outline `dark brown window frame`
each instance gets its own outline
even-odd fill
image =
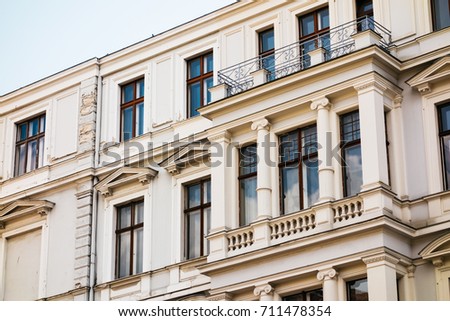
[[[356,18],[358,19],[366,16],[373,17],[373,0],[355,0],[356,14]],[[367,11],[368,10],[363,10],[364,6],[369,3],[372,3],[372,9]]]
[[[213,77],[214,72],[214,68],[209,72],[204,73],[204,60],[208,55],[212,55],[213,62],[214,60],[214,55],[212,50],[186,60],[187,71],[186,76],[186,89],[187,97],[189,97],[189,88],[193,83],[200,82],[200,105],[198,108],[205,106],[205,100],[204,93],[206,85],[205,82],[206,79]],[[200,59],[201,63],[200,64],[200,75],[193,78],[189,78],[190,63],[196,59]],[[198,115],[191,115],[191,111],[190,100],[191,99],[187,98],[186,105],[187,114],[189,119]]]
[[[305,209],[304,205],[303,184],[303,171],[302,166],[303,162],[311,159],[318,158],[318,152],[316,146],[316,152],[303,155],[302,150],[302,137],[301,133],[303,129],[304,130],[315,127],[316,129],[316,143],[317,141],[317,125],[315,124],[302,127],[297,129],[289,132],[279,137],[279,154],[281,158],[281,138],[286,135],[297,132],[297,140],[298,144],[297,148],[298,154],[297,152],[298,157],[296,159],[285,162],[280,161],[278,166],[279,168],[279,179],[280,201],[280,215],[290,214],[285,212],[284,205],[283,196],[282,173],[283,168],[290,167],[296,165],[298,170],[299,184],[300,206],[300,210]]]
[[[316,289],[306,290],[292,294],[283,296],[282,299],[282,301],[323,301],[323,288],[314,288]],[[314,293],[319,293],[317,292],[322,292],[322,300],[309,300],[308,296],[309,296]],[[299,296],[302,300],[298,300]]]
[[[328,15],[329,13],[329,8],[327,5],[326,7],[322,7],[310,12],[308,12],[298,16],[299,36],[299,37],[300,42],[307,40],[326,33],[329,32],[330,28],[329,26],[325,28],[319,29],[318,30],[319,22],[319,18],[318,20],[319,12],[320,12],[326,9],[328,10]],[[310,34],[303,36],[302,35],[302,27],[301,20],[304,16],[305,17],[310,15],[313,14],[314,20],[314,32]]]
[[[441,30],[443,28],[439,29],[438,29],[436,25],[435,10],[436,12],[435,5],[435,1],[437,0],[431,0],[431,8],[432,26],[432,30],[435,31]],[[450,10],[450,0],[448,0],[448,5]],[[447,28],[446,26],[445,28]]]
[[[21,122],[16,124],[16,130],[15,157],[15,161],[14,170],[15,176],[19,176],[27,173],[26,169],[28,164],[28,144],[36,140],[36,152],[35,169],[39,168],[39,161],[40,153],[45,152],[39,150],[39,140],[44,137],[44,146],[45,144],[45,129],[41,134],[41,118],[44,117],[44,124],[46,124],[46,113],[41,114],[37,115],[21,121]],[[38,120],[38,125],[37,134],[28,138],[29,124],[36,119]],[[25,160],[22,174],[19,170],[20,158],[20,146],[25,145]],[[26,123],[27,138],[23,140],[19,140],[19,128]],[[46,125],[43,126],[46,127]]]
[[[257,177],[257,159],[259,158],[256,158],[256,162],[254,162],[246,166],[254,165],[256,168],[253,172],[245,174],[240,173],[244,167],[245,166],[241,166],[243,161],[243,156],[241,152],[243,148],[248,148],[252,147],[255,148],[255,153],[257,153],[257,143],[251,143],[246,145],[239,148],[239,173],[238,178],[239,206],[239,226],[243,226],[243,216],[244,214],[242,210],[242,206],[241,191],[241,181],[245,180],[250,178]]]
[[[201,235],[200,250],[200,257],[207,254],[204,248],[204,239],[207,235],[204,235],[205,221],[206,210],[211,207],[211,201],[205,203],[204,196],[204,187],[205,183],[210,182],[211,184],[211,178],[208,177],[188,184],[184,186],[186,204],[188,204],[188,189],[193,186],[200,185],[200,205],[189,208],[188,205],[185,205],[184,213],[185,227],[185,259],[193,259],[197,257],[191,257],[189,251],[190,234],[189,233],[188,217],[191,212],[200,211],[200,231]]]
[[[366,277],[362,277],[364,278],[355,279],[346,281],[345,285],[346,285],[347,302],[348,301],[366,301],[364,300],[350,300],[351,296],[350,289],[350,283],[360,281],[366,280],[367,284],[368,284],[368,278]],[[367,297],[369,295],[368,291],[367,293]]]
[[[120,235],[123,233],[130,232],[130,247],[129,260],[130,258],[129,274],[121,277],[126,277],[134,274],[133,257],[134,241],[134,231],[144,226],[144,221],[141,223],[135,224],[135,208],[137,204],[145,203],[143,199],[139,199],[116,206],[116,228],[115,232],[116,238],[115,273],[116,278],[120,278],[120,247],[119,249]],[[120,219],[120,210],[126,207],[131,207],[131,221],[130,226],[123,228],[119,229]]]
[[[274,34],[274,38],[275,36],[275,31],[273,26],[270,27],[265,29],[264,29],[258,32],[258,36],[259,48],[258,52],[259,54],[260,68],[261,68],[265,67],[263,65],[264,58],[274,55],[275,49],[275,45],[274,43],[274,48],[264,51],[263,49],[263,45],[262,36],[267,32],[272,31]]]
[[[450,135],[450,129],[448,130],[443,130],[442,114],[442,109],[450,106],[450,101],[446,101],[448,102],[443,102],[436,105],[436,106],[438,113],[438,119],[439,141],[441,152],[441,162],[442,166],[441,166],[443,178],[443,185],[444,190],[449,190],[450,188],[450,183],[447,179],[446,170],[446,165],[445,152],[444,139],[445,137]]]
[[[141,77],[139,78],[125,83],[120,86],[121,93],[120,98],[120,136],[121,142],[125,142],[124,136],[123,111],[129,107],[133,107],[133,115],[132,130],[131,139],[137,137],[136,132],[136,121],[137,107],[139,104],[144,102],[145,94],[145,77]],[[134,84],[134,91],[133,100],[129,101],[130,102],[123,103],[124,97],[124,88],[130,84]],[[142,93],[142,97],[136,98],[137,92],[137,85],[140,81],[144,82],[144,92]],[[141,116],[144,117],[144,115]]]
[[[355,110],[346,113],[340,116],[340,130],[341,144],[340,142],[341,148],[341,157],[343,162],[343,166],[341,166],[342,170],[341,171],[342,175],[343,193],[344,197],[354,196],[352,195],[348,195],[347,191],[346,174],[346,169],[345,149],[353,147],[359,145],[361,146],[361,138],[352,140],[353,141],[344,141],[343,122],[343,117],[349,115],[353,113],[358,113],[358,122],[360,122],[359,114],[359,110]],[[360,138],[360,133],[359,136]]]

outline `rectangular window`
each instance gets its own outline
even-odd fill
[[[255,220],[257,216],[257,194],[256,190],[257,186],[257,148],[255,143],[241,148],[240,151],[239,182],[240,188],[240,225],[244,226],[249,224]]]
[[[185,245],[186,258],[190,259],[209,254],[209,246],[206,237],[210,231],[211,213],[211,183],[210,178],[185,187],[185,208],[184,212],[185,216],[185,230],[186,240]]]
[[[211,96],[209,90],[207,90],[213,86],[213,52],[207,53],[187,61],[187,69],[188,67],[187,76],[187,111],[188,117],[193,117],[199,115],[198,108],[207,105],[211,100]]]
[[[438,106],[439,124],[439,135],[441,147],[441,153],[443,172],[444,182],[444,186],[445,190],[448,190],[450,185],[450,102],[446,103]]]
[[[433,30],[436,31],[450,26],[450,0],[431,0],[432,14],[433,26]]]
[[[268,79],[273,80],[275,76],[274,74],[275,68],[274,42],[274,30],[275,29],[272,28],[259,32],[258,37],[259,35],[259,46],[260,68],[265,68],[268,72]]]
[[[319,289],[312,290],[308,291],[305,291],[291,295],[283,297],[282,300],[285,301],[323,301],[323,289],[321,288]]]
[[[362,31],[370,29],[372,30],[374,29],[373,16],[373,1],[371,0],[356,0],[356,7],[357,27],[358,31]]]
[[[117,208],[116,237],[116,277],[120,278],[140,273],[143,271],[143,235],[144,213],[144,201],[137,201],[121,206]]]
[[[15,162],[15,176],[19,176],[43,166],[44,152],[45,126],[46,118],[45,114],[44,114],[18,124],[17,128]]]
[[[368,301],[368,287],[367,278],[363,278],[365,279],[361,279],[347,282],[347,300],[350,301]]]
[[[361,153],[360,132],[359,111],[355,111],[341,116],[340,120],[341,122],[341,150],[343,161],[343,165],[342,173],[343,171],[344,194],[345,197],[354,195],[360,192],[362,184],[362,162]]]
[[[121,141],[127,141],[144,133],[144,78],[139,79],[121,86]]]
[[[310,60],[307,53],[321,47],[326,49],[330,49],[329,27],[330,29],[329,20],[329,12],[328,7],[303,15],[299,17],[299,28],[301,57],[302,56],[306,68],[310,65]]]
[[[281,213],[284,214],[292,213],[311,206],[317,201],[319,196],[318,173],[317,136],[317,129],[315,125],[290,132],[280,137],[280,160],[281,196]]]

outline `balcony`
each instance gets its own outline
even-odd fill
[[[258,86],[306,69],[323,62],[331,60],[352,52],[372,45],[376,45],[387,51],[391,44],[391,32],[370,17],[366,16],[331,29],[324,33],[315,35],[284,47],[275,50],[271,56],[257,57],[218,71],[218,85],[212,88],[213,101],[232,96]]]

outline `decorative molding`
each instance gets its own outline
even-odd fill
[[[444,259],[442,257],[438,257],[433,259],[432,258],[432,263],[435,267],[439,268],[443,266],[444,264]]]
[[[231,139],[231,135],[229,131],[225,130],[225,131],[219,133],[213,134],[210,136],[208,136],[208,140],[211,142],[221,143],[223,142],[230,143]]]
[[[226,292],[224,293],[223,293],[211,296],[206,299],[209,301],[232,301],[233,296],[232,295],[232,294]]]
[[[11,220],[20,218],[26,216],[37,214],[41,216],[47,216],[53,208],[55,204],[51,202],[44,200],[20,200],[12,203],[4,208],[0,212],[0,229],[4,229],[7,222]]]
[[[407,266],[407,274],[408,278],[414,278],[414,274],[416,269],[416,266],[414,265],[409,265],[411,266]]]
[[[332,105],[327,97],[322,97],[322,98],[312,101],[310,106],[311,110],[316,110],[325,109],[329,110],[332,106]]]
[[[395,265],[399,262],[399,259],[396,258],[388,254],[384,253],[383,254],[375,255],[370,257],[362,258],[363,262],[367,265],[384,261]]]
[[[419,254],[423,259],[427,259],[429,260],[435,258],[441,258],[445,256],[450,256],[450,233],[445,234],[445,235],[440,237],[433,241],[429,244],[421,251],[420,250]]]
[[[196,141],[188,144],[182,147],[175,152],[168,158],[158,165],[163,168],[172,175],[176,175],[180,173],[182,169],[195,165],[203,163],[208,161],[210,157],[210,147],[211,143],[206,140]]]
[[[358,92],[358,93],[362,93],[374,90],[377,90],[383,93],[387,90],[387,86],[383,85],[383,84],[376,80],[372,80],[364,82],[354,85],[355,90],[359,91]]]
[[[423,95],[427,94],[431,92],[431,87],[429,83],[427,81],[426,83],[420,84],[416,86],[416,88],[419,92],[422,96]]]
[[[266,285],[256,286],[254,290],[254,294],[255,296],[266,295],[270,295],[274,290],[274,288],[269,284],[264,284]]]
[[[331,268],[332,269],[323,270],[318,272],[317,277],[318,280],[321,281],[325,280],[330,280],[334,278],[338,275],[338,273],[335,269]]]
[[[269,122],[266,118],[263,118],[256,120],[252,122],[251,129],[254,130],[258,130],[256,131],[263,130],[269,130],[271,124]]]
[[[431,90],[431,84],[438,82],[447,82],[450,75],[450,67],[449,69],[450,61],[450,57],[448,55],[440,59],[430,66],[426,68],[407,81],[405,82],[413,88],[417,89],[422,95],[429,93]]]
[[[398,94],[394,97],[393,102],[393,106],[394,110],[396,108],[400,108],[402,104],[403,100],[403,96]]]

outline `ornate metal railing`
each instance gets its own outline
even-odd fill
[[[380,41],[378,45],[383,49],[387,50],[391,44],[391,33],[371,17],[366,16],[334,28],[322,33],[305,38],[300,41],[278,49],[270,57],[266,56],[263,57],[259,56],[219,71],[218,76],[219,84],[224,84],[228,85],[228,96],[234,95],[252,88],[254,84],[252,73],[261,69],[265,69],[267,73],[267,77],[266,81],[272,81],[305,69],[311,67],[311,58],[309,53],[313,50],[323,47],[324,53],[324,60],[327,61],[349,53],[355,50],[355,42],[352,36],[359,32],[365,31],[370,29],[380,36]]]

